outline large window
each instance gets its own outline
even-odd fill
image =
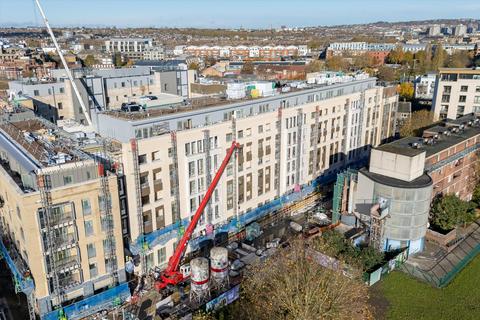
[[[82,202],[82,211],[84,216],[90,215],[92,213],[91,206],[89,199],[82,199],[81,204]]]
[[[92,236],[94,233],[93,221],[92,220],[88,220],[84,222],[85,234],[85,236]]]
[[[96,257],[96,249],[94,244],[92,243],[88,244],[87,245],[87,250],[88,258],[92,258]]]

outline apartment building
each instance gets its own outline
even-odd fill
[[[407,246],[410,254],[423,250],[429,215],[431,201],[437,197],[449,194],[454,194],[464,200],[471,200],[473,191],[478,181],[477,171],[479,162],[478,153],[480,143],[480,118],[471,114],[454,120],[448,119],[424,131],[421,137],[409,137],[379,146],[371,151],[369,167],[363,168],[357,172],[348,171],[340,175],[336,187],[340,192],[336,201],[341,208],[342,222],[353,226],[370,225],[370,242],[379,249],[389,251]]]
[[[90,111],[91,115],[97,111],[102,110],[118,109],[124,102],[138,102],[141,97],[147,95],[158,95],[165,93],[188,97],[190,83],[194,82],[196,77],[194,70],[155,70],[149,66],[138,66],[134,68],[110,69],[74,70],[73,75],[84,103]],[[64,70],[60,69],[51,70],[52,78],[47,81],[22,80],[9,82],[9,92],[15,95],[28,97],[33,100],[33,108],[38,114],[52,122],[59,120],[73,119],[81,123],[86,122],[83,112]]]
[[[99,113],[96,125],[98,133],[122,142],[122,160],[125,172],[132,172],[126,178],[130,218],[131,248],[140,245],[148,248],[145,258],[146,270],[155,265],[163,267],[173,252],[175,243],[181,234],[181,226],[185,226],[197,208],[232,142],[237,140],[242,147],[230,162],[213,195],[196,230],[189,247],[194,249],[200,240],[226,229],[227,233],[235,233],[235,229],[227,229],[230,221],[251,221],[257,218],[254,213],[269,208],[269,204],[278,197],[293,192],[297,192],[320,176],[331,176],[346,166],[360,162],[368,156],[370,146],[376,146],[394,134],[394,121],[398,98],[394,88],[377,87],[374,78],[327,86],[312,86],[308,89],[247,101],[209,105],[193,105],[166,109],[150,110],[149,114],[111,112]]]
[[[430,128],[424,130],[421,137],[407,137],[381,146],[380,149],[394,149],[401,153],[402,151],[411,153],[418,149],[418,153],[425,153],[424,164],[424,170],[431,176],[433,183],[433,187],[432,198],[442,195],[449,194],[454,194],[464,200],[470,200],[477,180],[477,171],[479,159],[477,154],[480,147],[480,118],[473,114],[469,114],[456,119],[446,119],[439,124]]]
[[[123,184],[107,163],[100,166],[97,158],[83,150],[81,141],[56,127],[48,121],[27,114],[22,117],[4,119],[0,125],[0,224],[2,231],[2,240],[16,265],[17,272],[22,275],[30,275],[34,282],[33,301],[30,305],[41,317],[55,308],[92,295],[109,287],[126,281],[122,238],[124,233],[121,219],[126,217],[125,207],[121,209],[121,203],[125,203],[125,189]]]
[[[221,58],[229,58],[237,60],[244,60],[250,58],[259,58],[267,60],[271,59],[278,60],[282,57],[293,56],[304,56],[308,55],[308,47],[305,45],[298,46],[222,46],[186,46],[178,53],[204,58],[208,57]]]
[[[420,76],[417,77],[414,82],[414,95],[416,99],[432,100],[435,88],[436,78],[436,73],[427,73],[427,74]]]
[[[435,119],[455,119],[467,114],[480,112],[480,69],[462,68],[441,68],[437,77],[434,93],[432,109],[434,113]]]
[[[149,38],[112,38],[112,39],[105,41],[106,52],[114,53],[118,52],[127,56],[128,58],[136,60],[143,59],[143,53],[153,47],[154,43],[153,39]]]

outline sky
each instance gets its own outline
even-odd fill
[[[380,21],[404,21],[449,18],[480,18],[480,0],[474,0],[41,0],[42,5],[52,26],[102,26],[135,27],[147,26],[164,27],[249,28],[275,28],[284,25],[291,27],[366,23]],[[0,26],[8,26],[41,25],[42,21],[33,0],[0,0]]]

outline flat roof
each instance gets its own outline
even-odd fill
[[[466,116],[453,120],[447,120],[430,128],[424,130],[424,134],[429,132],[434,133],[438,133],[438,139],[434,139],[429,143],[425,143],[425,137],[406,137],[378,147],[375,149],[412,157],[425,151],[427,158],[449,148],[477,135],[480,135],[480,121],[471,125],[467,125],[469,121],[480,119],[472,115],[466,115]],[[459,130],[454,132],[450,129],[455,127]],[[464,125],[464,129],[458,129],[461,125]],[[413,147],[415,143],[418,144],[418,148]],[[448,135],[443,133],[448,131]]]
[[[207,109],[211,108],[211,111],[223,110],[223,108],[240,107],[247,105],[250,103],[268,103],[277,99],[293,97],[299,94],[303,94],[314,93],[319,90],[334,90],[349,85],[353,85],[360,82],[371,81],[377,78],[367,78],[345,82],[341,82],[330,85],[320,84],[322,85],[308,85],[307,87],[300,89],[292,87],[290,91],[285,93],[281,92],[277,95],[268,97],[256,98],[250,98],[250,97],[234,100],[228,100],[223,97],[205,97],[189,99],[189,101],[183,105],[174,105],[170,108],[152,108],[142,112],[132,112],[110,111],[102,112],[102,114],[130,121],[137,121],[169,115]],[[264,81],[267,82],[274,82],[272,81]]]
[[[358,171],[372,180],[383,185],[384,185],[396,188],[415,189],[427,187],[433,184],[432,179],[429,175],[425,173],[419,177],[411,181],[410,182],[398,179],[371,172],[367,168],[363,168]]]
[[[439,68],[439,73],[461,73],[476,74],[480,74],[480,68],[476,67],[478,68]]]
[[[19,155],[23,156],[19,158],[27,157],[29,163],[28,168],[35,168],[48,167],[54,165],[88,159],[88,156],[76,148],[76,142],[72,139],[68,139],[66,135],[59,134],[59,129],[52,125],[50,125],[45,121],[36,118],[27,120],[15,122],[6,122],[0,125],[0,129],[8,136],[10,142],[14,142],[15,146],[10,146],[10,149],[16,149],[20,152],[12,152],[12,156]]]

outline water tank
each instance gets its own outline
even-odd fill
[[[211,271],[212,277],[216,277],[225,275],[227,272],[229,262],[228,259],[228,251],[226,248],[222,247],[213,247],[210,252]]]

